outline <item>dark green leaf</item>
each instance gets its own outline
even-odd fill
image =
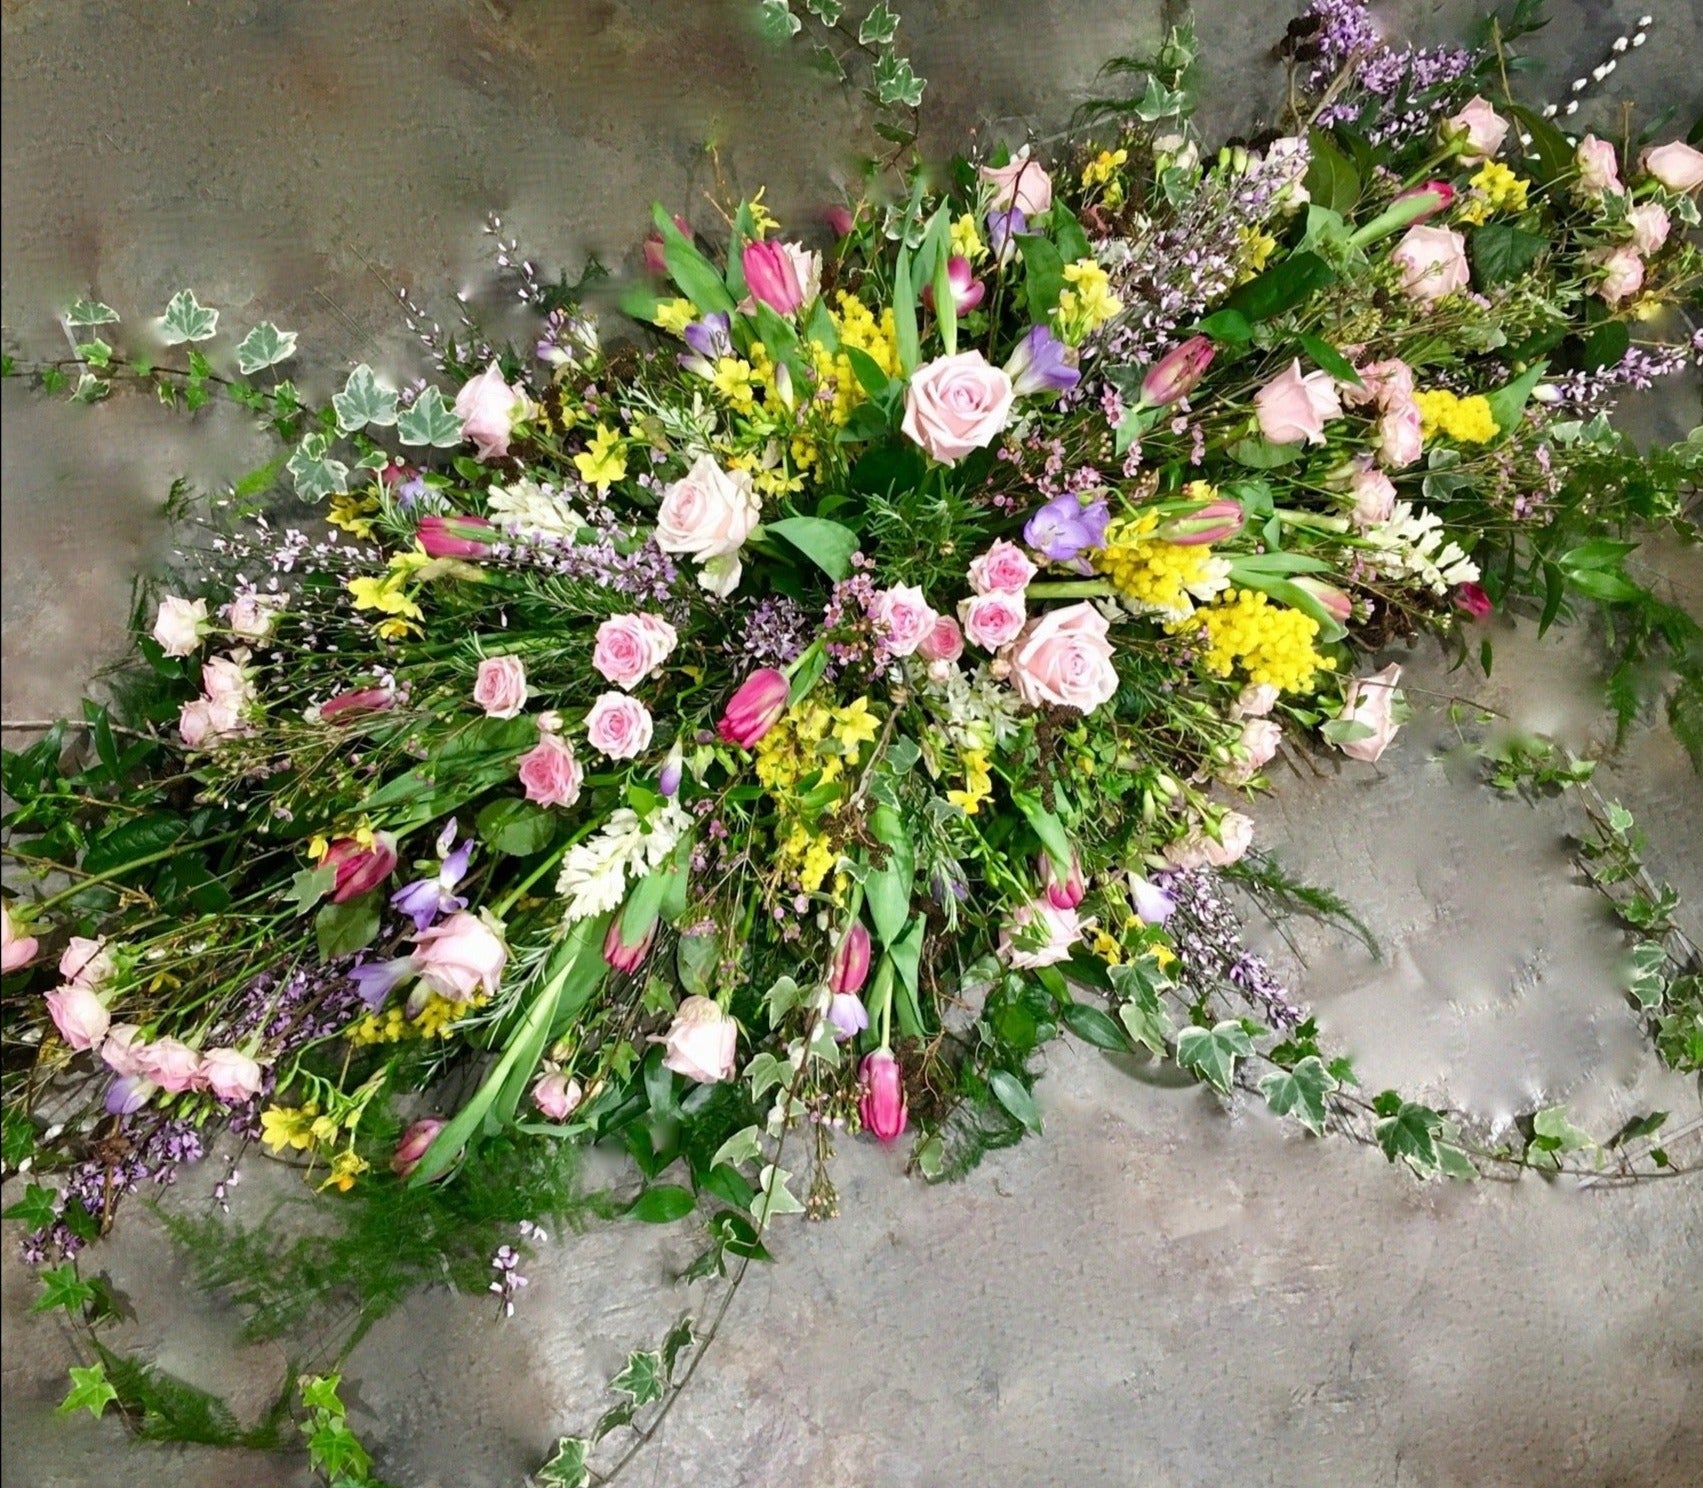
[[[1042,1130],[1040,1117],[1030,1092],[1015,1076],[1004,1070],[995,1070],[989,1077],[989,1086],[998,1103],[1029,1132],[1038,1134]]]
[[[479,837],[500,853],[520,857],[530,856],[545,850],[556,836],[559,819],[546,808],[522,799],[504,798],[489,803],[477,814],[476,825]]]
[[[344,904],[325,904],[316,915],[314,923],[320,957],[327,961],[362,950],[376,938],[380,924],[380,913],[376,894],[369,894]]]
[[[811,516],[794,516],[765,524],[763,531],[782,538],[802,553],[834,580],[843,581],[851,572],[850,559],[860,546],[859,533],[835,521]]]
[[[1470,235],[1469,248],[1474,281],[1481,290],[1519,278],[1549,245],[1546,238],[1506,223],[1492,223],[1475,229]]]
[[[635,1201],[627,1211],[628,1217],[652,1224],[663,1224],[675,1222],[691,1213],[696,1207],[696,1198],[689,1189],[676,1185],[663,1184],[647,1188]]]
[[[1323,258],[1311,252],[1302,252],[1265,271],[1255,279],[1237,289],[1228,299],[1225,308],[1237,311],[1251,322],[1269,319],[1300,303],[1332,282],[1337,274]]]
[[[1062,1018],[1072,1032],[1085,1041],[1105,1050],[1127,1053],[1130,1048],[1130,1040],[1116,1022],[1102,1010],[1091,1005],[1072,1002],[1063,1009]]]
[[[108,873],[159,855],[184,836],[189,824],[180,817],[155,814],[138,817],[124,822],[103,834],[92,843],[81,864],[84,872],[91,875]]]

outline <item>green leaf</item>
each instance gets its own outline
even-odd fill
[[[37,1313],[62,1309],[75,1316],[95,1297],[95,1289],[77,1276],[75,1263],[68,1261],[59,1266],[39,1273],[44,1290],[32,1305],[31,1311]]]
[[[119,323],[120,315],[107,304],[87,298],[78,298],[65,314],[65,323],[72,328],[84,328]]]
[[[1050,239],[1039,234],[1018,234],[1017,239],[1025,270],[1025,285],[1030,319],[1038,323],[1045,320],[1056,306],[1064,285],[1062,256]]]
[[[1629,324],[1620,320],[1606,320],[1595,326],[1585,338],[1581,358],[1584,371],[1593,371],[1618,365],[1624,357],[1630,345],[1631,336]]]
[[[917,289],[912,277],[912,254],[908,245],[902,245],[898,253],[894,270],[893,309],[895,320],[895,339],[901,367],[906,377],[912,373],[921,357],[916,318],[916,303]]]
[[[396,420],[397,433],[402,445],[452,448],[462,440],[463,421],[455,415],[439,388],[431,386],[423,391],[409,407],[399,413]]]
[[[20,1221],[32,1230],[39,1230],[53,1223],[56,1216],[56,1189],[39,1184],[29,1183],[22,1198],[4,1210],[3,1215],[5,1219]]]
[[[1228,299],[1225,308],[1236,310],[1251,322],[1269,319],[1300,303],[1336,279],[1336,273],[1322,257],[1310,252],[1301,252],[1294,255],[1238,288]]]
[[[775,43],[784,42],[802,28],[802,21],[791,12],[787,0],[760,0],[757,13],[757,32],[763,39]]]
[[[1207,335],[1218,343],[1238,347],[1245,345],[1253,338],[1253,328],[1247,317],[1237,310],[1222,309],[1198,321],[1195,330]]]
[[[690,1190],[678,1185],[665,1184],[648,1187],[627,1210],[627,1217],[651,1224],[673,1223],[691,1213],[696,1208],[696,1199]]]
[[[581,1438],[561,1437],[558,1441],[551,1456],[533,1475],[532,1480],[538,1488],[589,1488],[590,1478],[587,1461],[590,1450],[590,1442]]]
[[[98,1363],[87,1367],[72,1366],[68,1371],[72,1386],[68,1394],[56,1409],[57,1414],[68,1415],[84,1408],[98,1420],[107,1405],[117,1399],[117,1392],[108,1381],[102,1364]]]
[[[771,1220],[784,1214],[805,1213],[805,1206],[790,1191],[788,1184],[792,1174],[771,1164],[762,1168],[759,1180],[759,1193],[750,1206],[752,1216],[764,1227]]]
[[[388,427],[397,423],[399,397],[396,391],[378,380],[374,370],[363,362],[355,367],[349,375],[341,392],[333,395],[332,402],[339,429],[344,433],[353,433],[369,425]]]
[[[161,322],[161,339],[167,345],[198,342],[209,339],[215,335],[219,312],[214,309],[202,307],[191,290],[185,289],[172,296]]]
[[[1260,1080],[1259,1088],[1271,1110],[1279,1116],[1292,1114],[1314,1135],[1324,1135],[1326,1115],[1325,1096],[1339,1087],[1318,1056],[1310,1055],[1296,1063],[1292,1069],[1271,1073]]]
[[[702,314],[735,312],[736,306],[719,272],[695,247],[680,230],[667,210],[659,203],[653,205],[653,220],[662,238],[665,264],[673,281]]]
[[[130,819],[104,833],[91,844],[83,858],[81,868],[88,875],[109,874],[161,854],[189,832],[189,824],[182,817],[154,814]]]
[[[662,1355],[657,1351],[630,1352],[625,1368],[610,1380],[610,1389],[629,1395],[636,1407],[661,1399],[664,1393],[665,1383]]]
[[[812,516],[794,516],[764,524],[764,532],[779,536],[806,556],[834,581],[844,581],[851,573],[851,556],[858,551],[860,540],[857,532],[835,521]]]
[[[858,42],[861,46],[884,46],[892,41],[898,26],[898,17],[883,0],[879,1],[867,14],[859,27]]]
[[[286,901],[294,904],[298,913],[304,913],[322,900],[334,888],[336,875],[334,866],[328,865],[299,871],[293,875]]]
[[[1303,183],[1311,202],[1344,216],[1350,213],[1360,198],[1361,186],[1359,175],[1353,164],[1335,145],[1328,133],[1316,129],[1309,132],[1310,162]]]
[[[1505,434],[1516,428],[1532,391],[1541,379],[1547,367],[1547,361],[1538,361],[1511,383],[1486,395],[1492,415],[1500,431]]]
[[[315,916],[315,932],[321,959],[328,962],[340,956],[351,954],[369,945],[377,936],[380,925],[380,914],[376,896],[370,894],[344,904],[325,904]]]
[[[1420,1176],[1428,1176],[1437,1171],[1440,1162],[1436,1141],[1442,1122],[1438,1113],[1425,1106],[1396,1097],[1380,1099],[1379,1109],[1386,1111],[1375,1124],[1375,1133],[1379,1146],[1391,1163],[1404,1159]]]
[[[549,846],[557,832],[558,820],[550,811],[534,803],[517,798],[502,798],[486,805],[476,816],[476,829],[480,837],[498,852],[511,856],[524,857],[539,853]]]
[[[1357,387],[1363,385],[1362,380],[1350,361],[1338,350],[1320,338],[1303,333],[1298,339],[1301,345],[1316,365],[1337,380]]]
[[[1130,1043],[1123,1030],[1110,1016],[1100,1009],[1088,1004],[1072,1002],[1063,1009],[1063,1020],[1073,1033],[1086,1042],[1108,1051],[1128,1053]]]
[[[1227,447],[1226,453],[1239,464],[1252,469],[1274,469],[1292,463],[1301,457],[1305,449],[1304,442],[1274,444],[1264,439],[1250,437],[1235,441]]]
[[[1539,1166],[1558,1167],[1560,1156],[1569,1152],[1593,1149],[1596,1145],[1588,1132],[1572,1124],[1564,1107],[1551,1107],[1536,1112],[1532,1118],[1532,1136],[1526,1147],[1526,1158]]]
[[[910,917],[910,899],[915,870],[915,847],[899,815],[892,807],[882,804],[876,807],[870,818],[871,830],[877,841],[889,849],[883,867],[871,869],[865,881],[865,893],[874,927],[883,944],[892,945],[903,932]]]
[[[713,1155],[710,1164],[711,1168],[725,1165],[736,1169],[746,1163],[757,1160],[761,1153],[760,1139],[761,1129],[755,1124],[741,1129],[725,1140]]]
[[[1039,1134],[1042,1129],[1041,1119],[1029,1090],[1014,1075],[1004,1070],[994,1070],[989,1077],[989,1086],[995,1098],[1003,1108],[1029,1132]]]
[[[1470,235],[1469,248],[1474,280],[1481,290],[1520,278],[1548,246],[1548,239],[1507,223],[1491,223],[1475,229]]]
[[[326,434],[316,432],[306,435],[291,456],[285,467],[293,479],[296,491],[304,500],[319,501],[332,494],[348,491],[348,466],[329,457],[330,439]]]
[[[237,347],[236,356],[239,370],[246,375],[251,375],[281,362],[294,355],[297,343],[297,332],[280,330],[273,322],[266,321],[254,327]]]
[[[806,9],[829,27],[836,25],[844,13],[845,7],[844,0],[805,0]]]
[[[1179,1065],[1195,1074],[1223,1094],[1229,1094],[1232,1087],[1237,1060],[1252,1056],[1254,1049],[1248,1034],[1238,1020],[1222,1020],[1211,1028],[1193,1026],[1183,1029],[1177,1036],[1176,1060]]]
[[[915,109],[919,106],[926,85],[925,81],[916,75],[908,59],[900,56],[890,48],[882,50],[872,70],[876,100],[881,106],[890,107],[897,105]]]

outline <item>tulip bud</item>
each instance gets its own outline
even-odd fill
[[[847,238],[856,227],[856,219],[852,211],[844,205],[835,205],[827,208],[823,215],[825,223],[836,238]]]
[[[565,1121],[582,1101],[583,1093],[579,1082],[559,1072],[554,1072],[544,1076],[535,1086],[532,1093],[533,1102],[545,1116],[556,1122]]]
[[[724,742],[750,748],[767,733],[786,711],[790,688],[788,680],[782,672],[772,668],[765,668],[752,673],[734,694],[718,724],[718,734]]]
[[[318,715],[321,722],[348,722],[366,714],[388,711],[395,704],[395,696],[389,688],[377,687],[342,692],[318,705]]]
[[[1457,194],[1456,189],[1447,181],[1431,180],[1396,197],[1393,204],[1411,203],[1419,208],[1419,213],[1411,220],[1421,221],[1449,207]]]
[[[334,838],[320,862],[319,867],[332,866],[335,876],[330,901],[337,904],[345,903],[375,888],[387,878],[396,866],[397,856],[394,838],[387,834],[378,834],[370,846],[364,846],[352,837]]]
[[[1352,602],[1350,596],[1340,588],[1308,575],[1294,576],[1290,581],[1317,601],[1331,617],[1340,623],[1346,623],[1352,614]]]
[[[486,556],[491,550],[491,535],[497,531],[491,521],[475,516],[450,516],[430,515],[420,519],[416,534],[422,548],[432,558],[474,559]]]
[[[1190,393],[1201,381],[1217,352],[1211,338],[1199,334],[1188,339],[1162,357],[1146,374],[1140,392],[1140,407],[1164,407],[1176,402]]]
[[[1039,860],[1039,875],[1048,901],[1057,910],[1073,910],[1081,903],[1085,893],[1085,885],[1079,858],[1073,851],[1065,877],[1061,878],[1050,854],[1043,853]]]
[[[677,741],[666,758],[658,777],[658,791],[664,798],[671,798],[676,795],[681,785],[683,773],[683,754],[681,744]]]
[[[430,1117],[420,1119],[411,1124],[398,1143],[391,1161],[392,1172],[404,1179],[411,1175],[446,1123],[443,1118]]]
[[[828,983],[831,992],[835,994],[857,994],[867,979],[871,961],[871,939],[867,928],[860,922],[854,922],[841,941],[830,969]]]
[[[885,1144],[895,1141],[906,1128],[908,1114],[901,1069],[890,1049],[884,1047],[869,1054],[862,1063],[859,1112],[864,1128]]]
[[[1458,611],[1476,621],[1485,620],[1493,611],[1494,605],[1487,591],[1476,582],[1464,582],[1457,586],[1454,592],[1454,604]]]
[[[954,254],[948,261],[948,276],[956,313],[962,315],[976,308],[981,302],[985,294],[984,286],[974,278],[972,266],[967,258]],[[925,306],[932,311],[934,307],[933,287],[931,282],[923,288],[922,297]]]
[[[645,238],[643,254],[646,271],[659,279],[668,275],[664,241],[660,232],[654,230]],[[675,215],[673,219],[676,226],[684,237],[691,241],[692,229],[682,217]]]
[[[627,974],[635,972],[644,962],[654,941],[659,921],[653,917],[645,932],[635,944],[629,945],[625,943],[622,926],[624,916],[616,914],[606,933],[602,954],[607,964],[616,971]]]
[[[1172,544],[1186,546],[1205,545],[1229,539],[1240,532],[1245,522],[1245,514],[1241,504],[1230,498],[1216,498],[1192,513],[1171,518],[1160,524],[1153,535]]]

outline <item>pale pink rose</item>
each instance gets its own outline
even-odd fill
[[[714,1084],[730,1078],[734,1070],[737,1047],[737,1023],[711,999],[694,995],[682,1002],[663,1042],[665,1046],[663,1066],[701,1084]]]
[[[38,938],[22,933],[20,927],[14,922],[12,909],[9,905],[0,910],[0,967],[8,973],[24,966],[32,960],[39,950]]]
[[[684,476],[667,488],[657,514],[654,538],[661,550],[673,554],[687,554],[701,561],[736,556],[759,519],[760,506],[747,471],[723,471],[711,455],[701,455]]]
[[[964,635],[957,621],[951,615],[937,615],[933,626],[918,647],[918,653],[927,663],[949,665],[961,658],[965,643]]]
[[[1380,672],[1351,680],[1344,691],[1342,708],[1337,717],[1365,725],[1373,731],[1369,735],[1351,740],[1338,746],[1347,757],[1366,762],[1374,762],[1380,757],[1394,737],[1399,726],[1393,716],[1401,670],[1400,664],[1392,663]]]
[[[1397,493],[1394,484],[1383,472],[1371,467],[1356,471],[1350,490],[1353,501],[1352,522],[1361,529],[1389,520],[1393,513]]]
[[[1648,255],[1658,253],[1666,242],[1670,233],[1671,223],[1667,210],[1658,202],[1646,202],[1632,209],[1629,215],[1634,247],[1642,254]]]
[[[236,1104],[253,1098],[259,1091],[262,1081],[262,1067],[256,1060],[234,1048],[222,1047],[206,1051],[202,1060],[201,1081],[217,1099],[228,1104]]]
[[[581,1102],[583,1094],[580,1082],[559,1072],[544,1075],[533,1088],[532,1099],[540,1111],[551,1120],[557,1122],[565,1122]]]
[[[1040,969],[1068,959],[1081,936],[1082,926],[1077,909],[1059,908],[1043,895],[1019,907],[1001,930],[999,938],[999,952],[1014,970]]]
[[[1405,401],[1391,404],[1381,416],[1374,430],[1377,454],[1381,463],[1391,469],[1402,469],[1419,459],[1423,451],[1423,419],[1416,401],[1410,396]]]
[[[977,594],[1000,593],[1021,593],[1039,570],[1018,544],[1001,539],[970,563],[968,575],[972,587]]]
[[[1271,714],[1280,697],[1279,689],[1269,684],[1250,684],[1243,688],[1229,710],[1232,718],[1258,718]]]
[[[472,698],[490,718],[507,719],[517,717],[528,700],[528,688],[525,667],[521,658],[513,654],[486,658],[479,663]]]
[[[205,600],[188,601],[178,597],[168,596],[160,602],[152,634],[153,638],[167,656],[184,658],[198,649],[207,627],[208,607]]]
[[[1597,286],[1597,292],[1609,305],[1616,305],[1641,290],[1644,278],[1644,265],[1636,249],[1630,246],[1621,246],[1601,253],[1597,258],[1604,270],[1604,277]]]
[[[58,963],[59,973],[67,982],[96,989],[110,978],[115,968],[114,956],[102,938],[74,937],[69,942]]]
[[[1001,592],[974,595],[960,602],[959,617],[964,634],[968,641],[989,651],[996,651],[1017,639],[1027,619],[1023,595]]]
[[[653,734],[653,719],[647,708],[636,699],[621,693],[605,692],[595,700],[586,717],[587,742],[592,747],[612,759],[628,759],[637,756],[650,744]]]
[[[1703,153],[1683,141],[1676,140],[1647,150],[1642,157],[1642,168],[1665,188],[1680,193],[1688,193],[1703,185]]]
[[[541,735],[538,743],[519,760],[518,775],[526,799],[542,806],[570,806],[579,798],[583,782],[583,771],[570,744],[554,732]]]
[[[83,1051],[100,1044],[106,1035],[110,1024],[110,1015],[96,993],[89,986],[73,983],[62,986],[46,995],[46,1005],[62,1040],[74,1050]]]
[[[1357,407],[1374,402],[1381,411],[1412,401],[1415,389],[1412,369],[1398,357],[1368,364],[1356,369],[1362,385],[1344,384],[1340,390],[1341,399],[1347,406]]]
[[[1493,157],[1499,150],[1510,127],[1508,121],[1502,118],[1486,100],[1475,95],[1462,109],[1444,121],[1442,128],[1444,138],[1457,140],[1460,144],[1462,163],[1471,164]]]
[[[1465,289],[1471,280],[1463,236],[1452,229],[1419,224],[1411,227],[1391,254],[1391,260],[1400,269],[1403,289],[1409,296],[1422,303],[1429,303]]]
[[[522,387],[506,385],[499,365],[494,360],[483,373],[469,380],[457,394],[453,411],[463,423],[463,437],[473,442],[477,459],[504,458],[508,453],[513,426],[531,413],[531,406]]]
[[[249,656],[246,651],[239,651],[235,657],[210,657],[202,666],[202,686],[216,724],[226,731],[234,729],[243,712],[253,703],[255,692],[251,678],[240,662]]]
[[[178,725],[181,738],[189,748],[200,748],[214,733],[210,716],[210,706],[205,698],[198,698],[181,705]]]
[[[933,629],[937,616],[928,603],[922,590],[915,586],[896,586],[876,593],[869,605],[869,616],[881,629],[885,649],[891,656],[904,657],[913,654]]]
[[[143,1075],[142,1052],[147,1046],[141,1039],[139,1026],[129,1024],[110,1026],[99,1051],[102,1061],[119,1077],[136,1077]]]
[[[1209,833],[1200,825],[1193,826],[1185,836],[1166,845],[1162,854],[1167,861],[1180,868],[1226,867],[1240,860],[1251,845],[1254,832],[1254,821],[1240,813],[1229,810],[1220,818],[1216,835]]]
[[[612,616],[601,624],[596,634],[592,665],[605,679],[620,687],[629,688],[659,670],[678,643],[678,636],[674,627],[660,616],[649,613],[626,613]]]
[[[1239,759],[1219,772],[1221,778],[1229,784],[1238,785],[1246,784],[1262,768],[1274,758],[1282,738],[1282,727],[1272,719],[1263,717],[1252,717],[1244,720],[1239,740],[1240,747],[1246,752],[1246,759]]]
[[[1321,370],[1303,375],[1299,359],[1295,359],[1287,369],[1259,390],[1254,399],[1256,415],[1262,435],[1273,444],[1287,444],[1305,440],[1310,443],[1323,443],[1325,421],[1340,417],[1343,410],[1335,382],[1330,374]]]
[[[1011,682],[1021,698],[1032,706],[1068,706],[1086,714],[1112,698],[1119,682],[1112,662],[1113,648],[1107,639],[1108,623],[1092,606],[1084,602],[1048,612],[1030,623],[1019,638],[1012,659]]]
[[[270,636],[276,624],[278,611],[284,606],[282,597],[249,591],[238,595],[225,610],[229,630],[239,638],[256,642],[263,641]]]
[[[1588,133],[1579,143],[1576,153],[1576,162],[1579,172],[1578,189],[1586,195],[1601,195],[1608,192],[1621,193],[1624,187],[1618,175],[1617,158],[1613,145]]]
[[[501,939],[479,916],[462,909],[416,936],[412,961],[414,970],[428,987],[452,1002],[467,1002],[479,992],[496,993],[509,952]]]
[[[1047,212],[1052,205],[1053,187],[1049,174],[1030,156],[1026,146],[1006,165],[998,167],[981,167],[980,176],[992,186],[991,208],[1001,211],[1015,209],[1029,218]]]
[[[902,431],[934,459],[949,465],[974,450],[988,446],[1008,424],[1014,396],[1011,380],[1003,370],[989,365],[979,351],[969,351],[936,359],[915,371],[907,391]]]
[[[176,1094],[199,1086],[201,1082],[202,1055],[176,1038],[163,1038],[134,1050],[140,1074],[169,1093]]]

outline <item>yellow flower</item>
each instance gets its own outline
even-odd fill
[[[297,1108],[270,1106],[261,1115],[262,1141],[276,1152],[288,1147],[297,1150],[306,1150],[312,1146],[314,1139],[311,1129],[318,1108],[311,1102]]]
[[[423,620],[423,613],[406,591],[409,568],[393,559],[390,568],[381,576],[363,576],[345,580],[345,586],[358,610],[377,610],[383,614],[413,620]]]
[[[1109,965],[1117,965],[1123,960],[1122,944],[1113,936],[1101,928],[1095,927],[1091,932],[1092,946],[1093,952]]]
[[[1103,267],[1093,258],[1083,258],[1063,267],[1063,276],[1068,286],[1059,295],[1057,314],[1063,338],[1072,345],[1078,344],[1087,335],[1116,316],[1123,307],[1120,299],[1111,291],[1108,277]]]
[[[1183,624],[1172,627],[1174,632],[1192,631],[1205,643],[1202,659],[1208,673],[1227,678],[1238,665],[1252,683],[1274,686],[1284,692],[1310,692],[1315,685],[1318,671],[1334,669],[1335,661],[1318,653],[1313,644],[1319,630],[1318,622],[1300,610],[1271,604],[1264,592],[1232,589]]]
[[[759,380],[759,376],[745,359],[725,355],[718,360],[712,379],[712,385],[738,412],[749,413],[757,406],[751,384]]]
[[[375,496],[349,492],[335,494],[330,501],[327,518],[330,523],[348,532],[362,542],[372,538],[375,516],[379,509],[379,502]]]
[[[950,229],[950,250],[952,255],[964,257],[974,263],[985,257],[988,251],[980,233],[974,214],[965,213],[953,222]]]
[[[320,1191],[334,1186],[341,1192],[347,1192],[354,1186],[357,1176],[369,1170],[369,1164],[350,1148],[339,1153],[332,1161],[329,1176],[320,1186]]]
[[[1254,225],[1241,229],[1239,235],[1243,261],[1238,282],[1248,282],[1263,270],[1277,246],[1277,239]]]
[[[696,318],[695,308],[689,300],[676,298],[659,303],[653,312],[653,322],[663,330],[678,337]]]
[[[1122,594],[1180,620],[1194,611],[1194,598],[1206,599],[1226,586],[1222,560],[1215,560],[1209,545],[1179,545],[1152,536],[1160,521],[1156,512],[1148,512],[1114,522],[1108,529],[1106,547],[1091,555],[1096,570],[1109,578]],[[1187,493],[1192,500],[1211,499],[1190,489]]]
[[[869,711],[869,701],[867,697],[860,697],[844,708],[838,710],[833,731],[833,738],[847,754],[855,753],[860,744],[874,740],[878,731],[878,721]]]
[[[757,236],[761,237],[779,225],[778,221],[768,211],[763,201],[767,186],[759,188],[747,204]]]
[[[1084,169],[1081,180],[1084,190],[1109,183],[1118,169],[1128,161],[1127,149],[1120,148],[1114,151],[1102,150]]]
[[[1529,183],[1515,174],[1508,166],[1496,161],[1487,161],[1470,179],[1471,193],[1458,205],[1456,213],[1458,220],[1470,224],[1481,224],[1494,212],[1504,211],[1519,214],[1527,209]]]
[[[977,814],[980,805],[992,795],[992,781],[987,750],[965,749],[962,754],[965,776],[965,788],[947,791],[947,800],[970,816]]]
[[[582,479],[604,492],[615,482],[624,478],[627,472],[627,464],[619,433],[600,421],[587,449],[574,457],[574,463]]]
[[[1429,439],[1440,433],[1459,443],[1484,443],[1496,438],[1500,432],[1487,398],[1479,394],[1462,398],[1445,389],[1421,389],[1414,394],[1420,411],[1423,437]]]

